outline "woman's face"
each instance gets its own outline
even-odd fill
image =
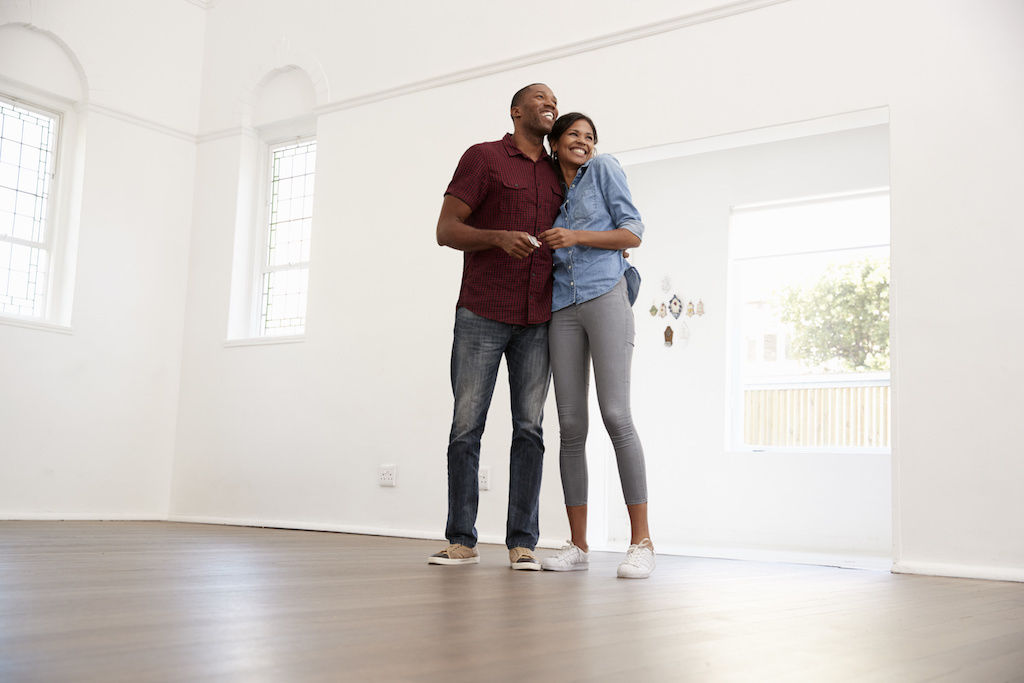
[[[559,160],[574,166],[580,166],[590,159],[593,153],[595,144],[595,136],[593,128],[586,120],[581,118],[574,122],[561,136],[554,144],[552,151],[557,154]]]

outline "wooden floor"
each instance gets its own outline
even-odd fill
[[[427,566],[426,556],[442,547],[436,542],[328,533],[152,522],[0,522],[0,681],[391,681],[854,681],[1024,681],[1024,584],[896,575],[881,572],[661,556],[655,574],[646,582],[615,579],[618,554],[595,554],[589,573],[512,572],[503,547],[481,546],[482,564],[457,567]]]

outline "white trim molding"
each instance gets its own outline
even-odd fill
[[[325,71],[317,60],[303,50],[293,48],[285,38],[274,45],[273,57],[252,70],[248,79],[252,86],[240,93],[240,102],[245,115],[254,88],[269,72],[290,64],[302,68],[312,79],[317,96],[317,106],[312,113],[316,116],[354,108],[430,89],[442,87],[597,50],[735,16],[790,1],[786,0],[742,0],[735,2],[560,46],[441,75],[336,101],[330,101],[330,90]],[[199,132],[197,140],[203,142],[225,135],[224,130]]]
[[[73,334],[73,330],[70,326],[38,319],[30,319],[6,316],[0,316],[0,325],[4,325],[65,334]]]
[[[892,572],[900,574],[936,576],[956,578],[965,578],[1019,582],[1024,582],[1024,568],[1008,567],[999,567],[959,564],[907,561],[898,561],[893,564]]]
[[[318,115],[349,109],[422,91],[467,81],[598,50],[734,16],[790,1],[786,0],[742,0],[735,2],[580,41],[430,78],[412,82],[399,86],[325,104],[318,106],[314,113]]]
[[[138,126],[194,144],[198,142],[195,135],[187,131],[162,124],[158,122],[93,102],[89,102],[82,105],[82,111],[88,113],[95,113]]]
[[[889,109],[886,105],[865,109],[829,115],[811,119],[774,125],[648,147],[629,150],[613,151],[615,156],[623,166],[627,166],[731,149],[874,126],[889,124]]]

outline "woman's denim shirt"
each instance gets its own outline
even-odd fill
[[[626,228],[642,239],[644,227],[637,209],[634,205],[622,166],[612,155],[602,154],[591,159],[580,167],[561,207],[555,226],[576,230],[606,231],[618,228]],[[640,283],[639,273],[624,258],[621,250],[612,250],[577,245],[553,250],[553,273],[554,277],[552,310],[556,311],[571,305],[585,302],[611,291],[625,274],[630,304],[635,303]]]

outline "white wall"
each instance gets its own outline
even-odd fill
[[[3,374],[29,395],[3,391],[4,506],[21,515],[63,510],[99,515],[160,513],[173,449],[175,330],[180,330],[186,247],[190,254],[171,512],[174,518],[231,520],[439,535],[444,517],[444,448],[450,415],[447,369],[452,311],[458,288],[460,255],[434,246],[433,231],[441,194],[464,147],[507,130],[507,98],[520,85],[541,79],[554,87],[564,110],[583,108],[597,119],[605,151],[630,150],[885,106],[890,110],[893,249],[894,541],[897,570],[1024,578],[1024,500],[1020,496],[1024,363],[1013,342],[1024,330],[1017,256],[1024,244],[1015,199],[1024,178],[1019,159],[1024,147],[1024,7],[1014,0],[796,0],[734,4],[713,21],[712,2],[592,3],[587,10],[532,0],[520,6],[538,19],[533,27],[508,22],[504,7],[461,1],[438,6],[401,2],[362,4],[221,0],[205,13],[184,0],[161,0],[130,16],[127,3],[48,1],[4,3],[0,17],[52,30],[77,54],[89,83],[89,168],[83,201],[75,334],[69,337],[0,326]],[[316,89],[320,163],[307,341],[296,345],[224,347],[242,140],[256,84],[271,71],[291,64],[304,68]],[[508,443],[507,391],[498,385],[483,460],[500,476]],[[541,514],[543,537],[565,536],[554,457],[548,459]],[[495,490],[483,496],[479,528],[486,539],[503,536],[504,478],[495,475]],[[380,461],[399,464],[399,488],[377,489],[372,476]],[[129,246],[142,260],[104,256],[109,242]],[[665,541],[686,545],[698,535],[683,524]],[[195,210],[186,198],[192,154],[196,153]],[[674,17],[670,31],[631,28]],[[281,422],[267,404],[283,399],[290,408]],[[550,419],[546,442],[556,452],[556,420]],[[580,41],[618,31],[622,40]],[[80,476],[102,480],[97,487],[80,487]],[[505,40],[476,26],[501,26]],[[179,232],[191,214],[191,243]],[[652,454],[662,445],[653,433],[646,446]],[[199,130],[196,152],[186,134]]]
[[[1022,148],[1021,9],[1014,1],[866,2],[795,0],[590,51],[547,51],[537,64],[511,58],[584,38],[567,30],[571,10],[527,2],[546,18],[519,40],[474,44],[476,34],[444,24],[435,32],[411,32],[398,21],[387,52],[322,3],[264,4],[254,16],[236,2],[221,2],[210,12],[202,131],[231,129],[242,123],[237,99],[269,70],[294,62],[330,86],[319,110],[319,172],[307,342],[286,346],[227,348],[223,345],[233,210],[231,195],[209,193],[197,204],[173,513],[177,518],[267,520],[306,526],[438,535],[444,518],[444,450],[450,410],[447,368],[452,310],[458,287],[460,256],[433,246],[433,229],[442,191],[462,150],[475,141],[496,138],[507,129],[507,98],[521,84],[541,79],[553,87],[564,111],[580,107],[598,119],[605,151],[629,150],[888,105],[891,113],[894,280],[895,557],[901,570],[1024,576],[1024,503],[1012,491],[1024,468],[1012,452],[1023,434],[1016,414],[1024,365],[1009,347],[1024,322],[1012,294],[1023,284],[1009,262],[1024,238],[1013,227]],[[484,447],[484,462],[501,474],[508,442],[507,393],[499,384]],[[201,144],[201,175],[228,188],[238,151],[226,140]],[[542,536],[555,540],[565,534],[553,456],[542,499]],[[495,491],[483,494],[479,529],[491,540],[503,537],[503,478],[496,477]],[[684,545],[717,541],[685,520],[665,527],[664,542]],[[376,489],[373,472],[381,461],[399,464],[399,488]],[[587,13],[591,37],[636,24]],[[736,471],[708,484],[727,489],[753,477],[739,462]],[[645,444],[650,454],[679,444],[655,428]],[[433,75],[433,87],[382,92]],[[288,400],[287,418],[278,425],[270,401]],[[548,451],[556,452],[556,420],[548,421]],[[757,544],[751,529],[737,528],[733,538]],[[693,403],[698,387],[683,387],[680,401]],[[522,68],[486,68],[503,59]]]
[[[201,9],[178,0],[151,2],[142,14],[134,2],[61,2],[56,0],[0,4],[0,33],[14,49],[0,49],[0,90],[29,86],[76,100],[82,147],[76,157],[61,162],[82,164],[84,181],[60,229],[77,222],[77,268],[69,331],[0,324],[0,517],[166,518],[175,432],[195,155],[194,131],[196,126],[204,17]],[[78,93],[70,84],[77,77]]]

